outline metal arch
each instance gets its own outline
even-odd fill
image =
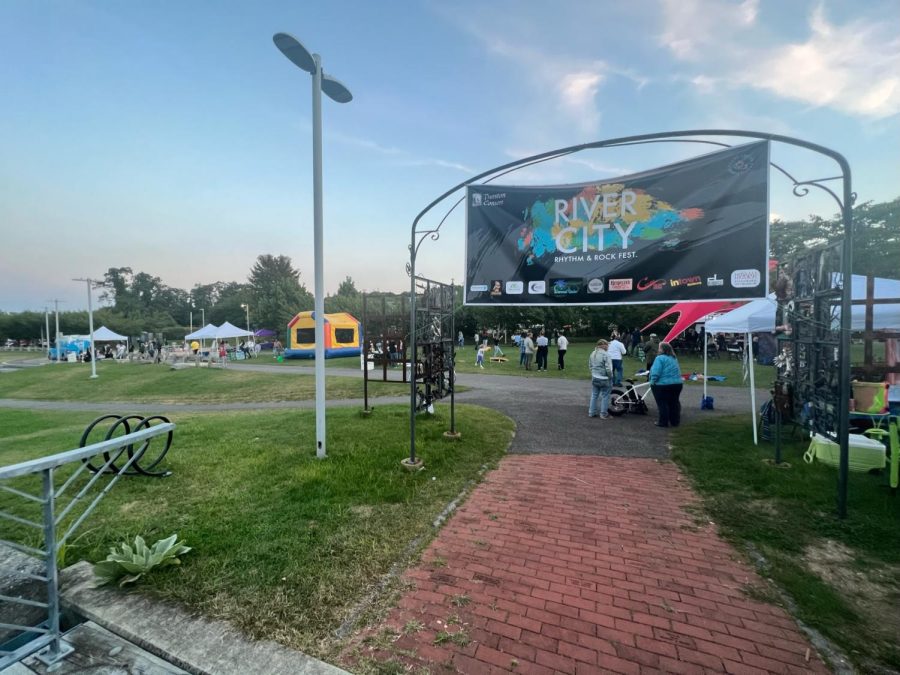
[[[415,218],[411,227],[410,259],[406,266],[410,279],[410,344],[415,342],[415,314],[416,310],[415,263],[419,247],[427,236],[438,241],[440,227],[446,219],[434,230],[418,231],[419,222],[431,209],[458,190],[494,174],[499,176],[527,165],[576,153],[584,150],[656,142],[694,142],[715,145],[720,143],[703,139],[690,139],[699,136],[717,136],[758,139],[804,148],[833,159],[840,169],[843,186],[843,199],[821,183],[832,178],[807,181],[798,181],[782,167],[772,164],[793,183],[795,196],[802,197],[808,194],[809,186],[821,189],[832,196],[840,207],[844,229],[844,242],[841,267],[843,280],[841,303],[841,333],[840,379],[842,383],[849,383],[850,373],[851,286],[850,279],[852,267],[852,208],[856,195],[851,190],[851,170],[847,159],[841,154],[827,147],[790,136],[742,130],[716,129],[696,129],[627,136],[571,146],[534,155],[492,168],[456,185],[429,203]],[[838,436],[840,443],[838,514],[841,518],[846,517],[846,507],[849,464],[849,387],[843,385],[841,392]],[[410,454],[415,457],[415,418],[416,390],[413,380],[410,390]],[[421,240],[417,242],[417,235],[423,235]]]
[[[839,209],[843,210],[843,204],[840,198],[831,190],[820,183],[835,180],[840,180],[843,176],[837,176],[803,181],[799,181],[789,172],[777,163],[770,161],[769,164],[790,180],[793,185],[793,194],[799,197],[805,197],[809,192],[808,186],[816,187],[824,191],[834,199]],[[703,139],[677,138],[668,139],[651,139],[608,144],[604,147],[627,147],[637,145],[664,143],[690,143],[711,145],[726,148],[733,147],[731,144]],[[422,243],[428,238],[435,240],[440,239],[440,230],[447,219],[465,198],[463,195],[448,210],[437,226],[431,229],[421,230],[415,229],[415,235],[421,235],[414,249],[416,256]],[[540,158],[536,160],[517,165],[488,178],[482,184],[490,183],[505,175],[534,164],[564,157],[578,151],[569,151]],[[445,194],[445,198],[462,187],[473,183],[479,179],[475,178]],[[406,265],[408,275],[411,267]],[[853,202],[856,195],[852,192]]]

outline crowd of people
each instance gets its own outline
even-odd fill
[[[637,373],[646,377],[658,409],[657,427],[674,427],[680,424],[681,409],[680,398],[683,382],[675,351],[670,343],[660,341],[656,333],[651,333],[646,340],[638,328],[620,333],[614,330],[608,339],[599,339],[587,363],[591,376],[591,392],[587,414],[592,418],[609,419],[609,409],[613,388],[624,387],[624,357],[631,356],[640,360],[645,368]],[[549,351],[551,344],[545,330],[541,328],[514,333],[512,340],[519,353],[519,367],[527,371],[547,371],[549,367]],[[493,356],[503,356],[500,332],[481,331],[475,334],[476,366],[483,369],[486,357],[493,349]],[[556,331],[552,340],[557,352],[556,369],[565,370],[569,340],[563,331]],[[703,335],[691,329],[692,335],[686,338],[691,349]],[[456,338],[461,349],[466,342],[461,330]]]
[[[680,396],[683,386],[680,366],[670,342],[659,342],[657,334],[651,334],[646,342],[633,342],[634,354],[643,356],[651,391],[657,406],[658,418],[655,424],[659,427],[677,427],[680,423],[681,411]],[[628,352],[615,331],[609,340],[599,339],[589,357],[588,365],[591,375],[591,393],[588,410],[588,417],[609,418],[609,406],[613,388],[623,384],[623,357]]]

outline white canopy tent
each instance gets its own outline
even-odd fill
[[[777,303],[774,293],[765,298],[755,300],[736,309],[707,321],[705,325],[705,341],[709,334],[726,333],[739,333],[745,335],[745,341],[744,358],[749,370],[751,407],[754,445],[758,444],[756,421],[755,369],[752,354],[752,333],[761,332],[774,332]],[[707,396],[707,350],[704,344],[704,396]]]
[[[218,327],[214,336],[217,339],[224,339],[253,336],[253,333],[235,326],[227,321]]]
[[[755,370],[752,355],[752,333],[774,332],[777,306],[775,295],[771,294],[767,298],[755,300],[734,310],[706,322],[706,335],[720,333],[738,333],[746,335],[744,355],[747,360],[750,377],[751,407],[753,424],[754,444],[757,444],[755,384]],[[900,330],[900,304],[874,304],[873,309],[873,330]],[[874,278],[874,299],[900,298],[900,280]],[[854,301],[866,299],[867,277],[862,275],[851,275],[851,296]],[[862,305],[853,305],[851,317],[851,331],[861,331],[865,329],[866,306]],[[704,355],[704,396],[706,396],[706,385],[707,363]],[[839,282],[840,278],[837,274],[835,282]]]
[[[128,340],[127,336],[121,335],[116,333],[104,326],[102,326],[93,332],[92,337],[94,341],[127,341]]]
[[[185,340],[206,339],[212,339],[216,337],[216,333],[218,329],[214,324],[210,323],[205,326],[185,336]]]

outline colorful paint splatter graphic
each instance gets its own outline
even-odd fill
[[[526,263],[531,264],[545,256],[556,254],[561,247],[580,251],[622,249],[638,241],[654,241],[677,233],[680,225],[703,217],[704,211],[699,208],[675,209],[670,203],[657,199],[641,189],[627,189],[624,184],[590,185],[565,202],[565,218],[561,220],[558,200],[535,201],[524,213],[524,224],[520,229],[516,244],[518,252],[526,255]]]

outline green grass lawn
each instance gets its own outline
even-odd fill
[[[308,374],[253,372],[230,367],[224,368],[188,367],[174,370],[165,365],[143,364],[123,364],[101,360],[97,365],[98,379],[90,379],[90,364],[71,364],[49,365],[0,374],[0,398],[8,398],[61,401],[66,400],[97,402],[123,401],[153,403],[201,403],[260,402],[294,400],[312,400],[315,396],[315,383],[312,371]],[[331,399],[363,398],[363,384],[361,374],[359,378],[345,377],[328,377],[326,381],[327,396]],[[369,382],[369,395],[374,397],[406,394],[408,385],[379,382]]]
[[[44,350],[30,351],[6,349],[2,349],[0,352],[0,363],[11,363],[13,364],[19,361],[38,359],[46,359],[46,354]]]
[[[791,468],[778,468],[765,461],[774,457],[774,445],[764,442],[754,448],[744,417],[685,426],[675,431],[673,458],[680,464],[704,499],[706,511],[725,536],[742,548],[752,544],[770,563],[765,573],[797,602],[799,618],[820,631],[847,651],[863,672],[875,672],[875,663],[900,669],[900,495],[890,495],[884,475],[849,473],[849,515],[844,521],[836,518],[837,470],[820,464],[808,465],[801,458],[809,442],[799,438],[785,442],[783,458]]]
[[[315,419],[313,411],[175,415],[175,442],[164,463],[174,473],[168,478],[127,477],[118,483],[79,530],[83,534],[66,554],[67,562],[102,559],[113,544],[140,534],[151,542],[176,532],[193,548],[180,567],[158,571],[140,582],[140,589],[182,603],[199,613],[231,621],[253,637],[273,639],[323,658],[334,658],[339,647],[331,635],[350,611],[396,562],[404,569],[432,537],[432,521],[465,486],[480,479],[484,467],[494,467],[511,440],[514,425],[509,419],[483,408],[459,405],[456,418],[461,440],[451,441],[441,435],[448,428],[449,410],[442,405],[434,417],[423,417],[417,425],[418,452],[424,461],[424,470],[412,473],[400,466],[408,451],[408,408],[384,405],[366,417],[351,409],[328,410],[328,458],[315,458]],[[74,447],[85,424],[94,416],[82,413],[0,410],[0,466]],[[3,536],[31,544],[35,535],[6,524]],[[3,493],[0,508],[10,508],[16,498]],[[58,484],[71,468],[57,475]]]

